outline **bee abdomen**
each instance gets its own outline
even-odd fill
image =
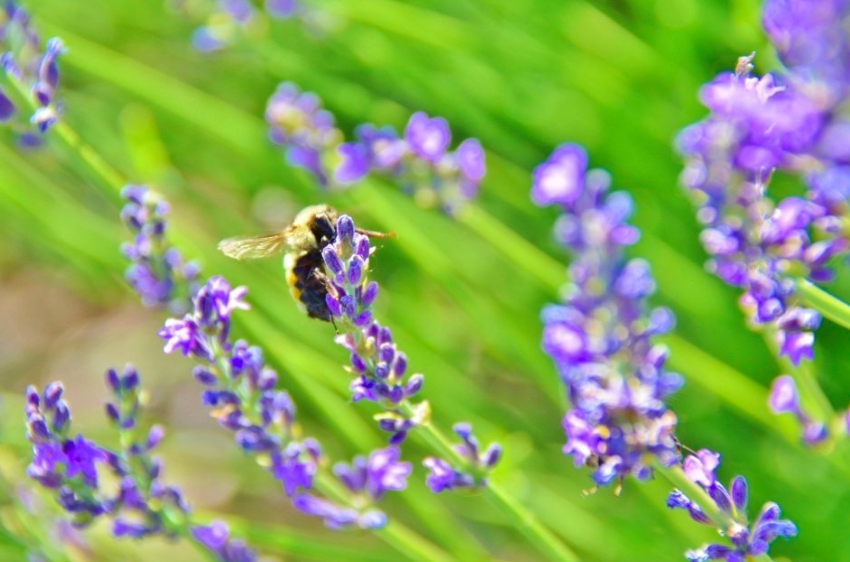
[[[304,253],[297,257],[288,275],[292,277],[288,279],[291,290],[292,296],[301,303],[310,317],[326,321],[331,321],[331,315],[326,303],[326,296],[328,291],[324,278],[316,273],[323,271],[324,262],[320,251],[316,249]]]

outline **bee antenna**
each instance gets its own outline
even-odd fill
[[[374,238],[392,238],[396,237],[396,233],[394,232],[385,233],[376,231],[366,230],[358,227],[354,229],[358,233],[363,234],[369,237]]]

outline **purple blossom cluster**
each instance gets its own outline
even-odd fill
[[[390,446],[400,445],[411,430],[430,422],[430,404],[426,401],[415,404],[410,401],[421,390],[425,377],[421,374],[407,375],[407,358],[393,340],[390,329],[377,322],[374,318],[372,307],[379,290],[377,282],[368,280],[369,260],[374,250],[370,243],[369,232],[357,228],[349,215],[341,215],[336,221],[334,237],[322,251],[327,289],[326,303],[332,319],[339,332],[334,340],[350,352],[350,372],[355,376],[350,386],[353,402],[364,400],[380,404],[385,411],[376,417],[381,428],[391,434]],[[495,466],[501,456],[501,447],[494,442],[482,453],[469,425],[460,422],[454,429],[463,442],[456,447],[457,456],[463,461],[463,468],[454,468],[446,459],[428,458],[423,462],[431,472],[427,483],[434,493],[447,489],[481,486],[486,485],[486,476]]]
[[[195,29],[192,35],[192,44],[198,51],[207,53],[222,50],[233,44],[240,33],[246,31],[255,21],[260,11],[251,0],[215,0],[213,7],[207,18],[206,24]],[[274,19],[288,19],[304,15],[304,8],[299,0],[265,0],[263,8],[266,14]]]
[[[100,517],[112,519],[112,534],[117,537],[141,538],[158,535],[174,538],[181,536],[190,524],[190,509],[178,488],[162,482],[163,464],[153,453],[165,434],[162,426],[152,426],[147,433],[141,434],[138,427],[138,417],[141,411],[140,378],[136,370],[128,365],[121,374],[111,368],[105,376],[112,398],[106,405],[106,413],[110,423],[120,434],[121,449],[117,452],[101,446],[81,435],[71,436],[71,412],[63,397],[62,383],[50,383],[41,394],[32,386],[26,390],[27,435],[33,446],[33,459],[27,470],[28,475],[46,488],[54,490],[59,504],[71,516],[73,525],[79,528],[87,526]],[[104,478],[106,471],[111,478]]]
[[[122,197],[127,201],[121,212],[122,220],[134,235],[133,242],[122,244],[122,251],[132,264],[125,270],[125,278],[138,294],[146,307],[164,307],[180,312],[188,310],[190,297],[197,289],[198,266],[193,262],[186,263],[177,249],[167,246],[165,218],[170,206],[155,192],[144,186],[128,185],[122,191]]]
[[[353,495],[351,505],[372,505],[383,497],[387,491],[401,491],[405,489],[407,480],[412,471],[410,463],[400,461],[400,451],[397,447],[392,446],[374,451],[367,458],[360,456],[356,457],[351,464],[337,463],[332,469],[336,476]],[[365,529],[378,529],[384,527],[387,522],[386,514],[376,509],[347,507],[340,506],[322,498],[307,494],[303,494],[292,501],[296,508],[305,513],[323,518],[326,526],[332,529],[338,529],[355,526]]]
[[[728,538],[730,544],[709,544],[699,549],[686,552],[686,558],[691,562],[706,562],[710,560],[723,560],[727,562],[744,562],[752,557],[767,554],[771,543],[777,538],[790,538],[796,536],[797,529],[794,523],[786,519],[780,519],[781,513],[779,506],[772,502],[767,502],[751,525],[747,517],[748,485],[743,476],[736,476],[728,489],[718,482],[715,475],[721,455],[703,448],[694,455],[688,455],[682,464],[686,477],[707,492],[718,515],[711,519],[700,506],[679,490],[674,490],[667,499],[667,507],[687,510],[693,520],[699,523],[717,527],[721,535]]]
[[[711,112],[708,118],[681,131],[676,145],[687,161],[681,180],[692,193],[698,207],[697,218],[703,226],[702,243],[710,255],[709,268],[724,281],[743,290],[742,303],[754,325],[767,325],[778,341],[780,353],[796,364],[813,356],[814,333],[821,321],[819,313],[802,305],[796,291],[796,279],[807,278],[817,282],[828,282],[835,276],[831,265],[837,257],[846,258],[850,242],[843,224],[850,194],[850,153],[847,149],[850,125],[843,109],[847,102],[850,52],[845,29],[850,17],[850,4],[834,0],[768,0],[763,6],[763,25],[787,70],[759,77],[752,75],[752,55],[740,59],[734,73],[723,73],[702,88],[699,98]],[[773,178],[782,175],[798,177],[805,186],[805,194],[777,199],[768,193]]]
[[[59,81],[58,58],[65,50],[61,41],[57,38],[48,39],[43,51],[39,37],[32,26],[29,14],[14,1],[8,0],[0,8],[0,65],[8,80],[17,91],[7,91],[0,87],[0,123],[11,125],[18,135],[22,146],[33,147],[41,144],[43,134],[57,122],[61,109],[54,99]],[[27,120],[16,119],[22,104],[36,109]]]
[[[412,115],[402,136],[389,126],[377,127],[371,124],[360,125],[355,132],[356,141],[343,143],[342,133],[335,127],[333,116],[322,108],[316,94],[302,92],[291,83],[282,83],[270,100],[265,114],[270,126],[270,137],[274,143],[286,146],[289,164],[309,170],[322,186],[347,186],[358,182],[373,173],[393,178],[423,206],[439,206],[448,213],[454,212],[465,202],[475,197],[486,170],[484,152],[479,140],[472,138],[464,140],[455,151],[450,151],[451,131],[446,120],[439,117],[431,118],[421,111]]]
[[[217,276],[208,280],[198,291],[193,300],[194,309],[182,318],[169,318],[158,334],[165,342],[165,353],[179,352],[194,359],[199,363],[194,370],[194,377],[205,389],[202,396],[204,404],[212,408],[212,415],[222,427],[234,433],[235,440],[242,450],[255,457],[282,485],[285,492],[300,511],[322,518],[329,527],[338,528],[354,525],[371,529],[387,520],[372,505],[385,491],[404,489],[405,463],[399,463],[396,454],[389,449],[373,452],[366,466],[369,502],[365,500],[361,489],[351,487],[354,477],[339,479],[360,499],[343,505],[312,495],[316,473],[324,460],[319,443],[314,438],[300,438],[300,429],[296,423],[294,402],[286,391],[277,389],[277,373],[265,364],[261,349],[240,340],[232,344],[230,336],[232,311],[250,308],[244,300],[247,292],[245,287],[232,288],[223,277]],[[337,475],[349,474],[339,468]]]
[[[412,195],[424,206],[441,206],[444,211],[451,214],[465,202],[475,198],[486,170],[484,152],[479,140],[472,138],[462,141],[454,152],[449,151],[451,132],[447,121],[440,117],[432,118],[421,111],[412,115],[401,137],[390,127],[378,128],[370,124],[360,125],[355,132],[357,141],[342,144],[337,148],[341,159],[334,176],[337,182],[344,185],[358,182],[371,172],[390,176],[400,183],[404,191]]]
[[[455,446],[455,451],[465,464],[462,470],[457,469],[444,459],[433,457],[427,457],[422,464],[430,471],[426,479],[426,484],[434,494],[446,490],[481,487],[486,486],[487,476],[501,458],[503,448],[497,443],[492,443],[483,451],[474,435],[470,423],[457,423],[452,429],[461,439],[461,443]]]
[[[629,474],[643,481],[652,475],[650,464],[653,457],[666,467],[676,463],[680,456],[675,438],[676,415],[665,406],[665,400],[683,384],[681,376],[664,370],[668,349],[652,341],[674,327],[673,313],[665,308],[649,308],[646,301],[656,289],[647,261],[625,258],[624,249],[638,240],[639,231],[627,222],[633,209],[630,197],[624,192],[609,193],[610,177],[603,169],[587,170],[587,155],[579,145],[564,144],[535,169],[531,196],[536,205],[558,205],[562,212],[555,225],[555,238],[573,254],[562,303],[545,307],[541,314],[544,325],[542,348],[554,360],[571,405],[562,422],[567,438],[564,453],[573,457],[576,465],[593,467],[593,479],[599,486],[622,480]]]

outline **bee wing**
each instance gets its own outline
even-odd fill
[[[226,256],[239,260],[246,259],[254,259],[268,257],[282,250],[287,244],[287,236],[285,230],[284,232],[261,236],[254,237],[225,239],[218,244],[218,249],[223,252]]]

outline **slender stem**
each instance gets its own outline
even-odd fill
[[[817,310],[825,317],[845,328],[850,329],[850,305],[826,292],[806,279],[800,279],[797,283],[797,290],[802,299],[803,303]]]

